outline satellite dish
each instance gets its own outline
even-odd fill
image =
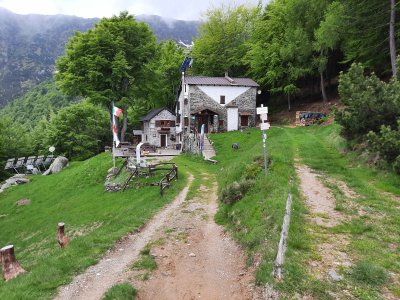
[[[52,153],[55,151],[55,147],[54,146],[50,146],[48,150]]]

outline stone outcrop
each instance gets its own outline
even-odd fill
[[[50,166],[48,170],[43,173],[43,175],[47,175],[57,173],[64,169],[68,164],[68,159],[64,157],[60,156],[56,158]]]
[[[24,184],[30,182],[30,179],[25,176],[27,175],[23,174],[17,174],[9,178],[4,182],[1,184],[0,185],[0,193],[4,191],[6,189],[12,186],[14,186]]]

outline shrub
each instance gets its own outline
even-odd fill
[[[246,166],[243,175],[245,179],[255,179],[260,172],[262,171],[263,167],[263,159],[261,156],[257,156],[254,158],[254,162]]]
[[[346,106],[344,110],[340,110],[335,113],[335,118],[338,123],[343,126],[343,133],[350,138],[355,138],[362,137],[370,131],[378,132],[382,124],[396,128],[397,126],[397,120],[400,116],[400,82],[394,79],[388,83],[382,81],[373,73],[369,76],[364,75],[364,67],[360,64],[353,64],[347,73],[341,73],[339,81],[339,94],[342,103]]]
[[[250,188],[250,187],[254,185],[254,180],[251,180],[243,179],[239,182],[235,181],[231,184],[222,190],[219,198],[223,203],[228,204],[232,204],[242,199],[247,192]]]
[[[385,269],[370,262],[366,261],[359,261],[353,268],[351,273],[351,277],[356,281],[366,284],[370,286],[377,287],[381,286],[386,283],[388,279],[388,275]]]
[[[368,132],[367,139],[372,151],[378,152],[380,156],[388,163],[393,165],[394,170],[398,173],[400,173],[400,119],[398,121],[398,125],[396,130],[392,130],[390,126],[382,125],[379,133],[372,132]]]

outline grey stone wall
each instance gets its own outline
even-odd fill
[[[255,127],[256,125],[256,99],[257,89],[256,87],[252,87],[244,93],[240,95],[231,102],[230,104],[234,105],[238,107],[239,115],[241,114],[239,113],[250,113],[249,120],[249,127]],[[239,128],[240,126],[240,118],[239,120]]]
[[[223,127],[219,126],[219,131],[226,131],[227,127],[227,111],[226,106],[222,106],[209,96],[206,94],[195,85],[190,85],[189,94],[188,104],[184,106],[183,110],[185,115],[189,116],[189,129],[192,121],[190,116],[193,112],[197,112],[201,110],[208,109],[219,114],[218,120],[223,120]],[[228,106],[238,106],[239,115],[244,112],[250,114],[249,119],[249,126],[253,128],[256,124],[256,98],[257,88],[253,87],[246,91],[230,102]],[[218,122],[216,125],[214,121],[214,129],[218,126]],[[240,126],[240,119],[239,124]]]
[[[164,110],[150,120],[150,122],[144,122],[143,131],[142,141],[144,142],[148,142],[149,144],[158,146],[159,147],[161,146],[160,135],[159,131],[162,127],[156,127],[155,121],[160,120],[166,120],[175,121],[177,117],[167,110]],[[170,131],[167,135],[167,146],[170,148],[175,146],[176,140],[176,127],[170,127]],[[146,140],[146,134],[147,136],[147,141]]]

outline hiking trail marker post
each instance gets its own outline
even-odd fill
[[[265,175],[267,175],[267,169],[268,165],[267,161],[266,142],[267,135],[266,134],[266,129],[267,131],[270,127],[270,123],[268,121],[267,123],[268,117],[268,107],[264,107],[262,103],[261,106],[262,107],[257,107],[257,114],[259,114],[261,119],[260,128],[262,131],[263,147],[264,157],[264,161]]]

